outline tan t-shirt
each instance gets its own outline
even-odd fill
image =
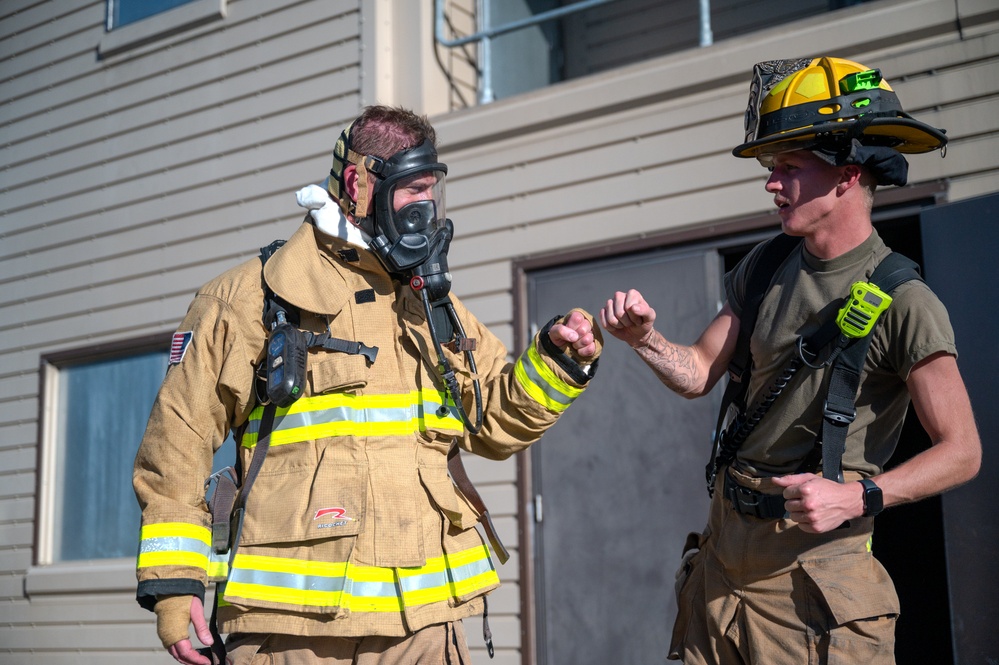
[[[879,473],[895,449],[909,401],[905,381],[915,363],[939,351],[957,356],[953,330],[945,307],[923,282],[913,280],[898,287],[892,295],[894,301],[877,324],[861,378],[861,385],[856,403],[857,417],[849,428],[842,468],[872,475]],[[834,317],[854,282],[868,279],[877,265],[890,251],[875,231],[864,243],[843,255],[827,261],[815,258],[801,245],[782,263],[762,304],[751,340],[753,372],[747,397],[750,412],[794,356],[799,335],[807,339],[828,319]],[[738,452],[737,466],[756,475],[779,475],[796,471],[814,445],[821,423],[829,371],[802,367]],[[748,275],[760,251],[759,245],[724,278],[728,301],[736,314],[741,314]]]

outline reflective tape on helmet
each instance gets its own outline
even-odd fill
[[[449,398],[445,400],[439,391],[423,390],[402,394],[374,395],[332,394],[302,398],[290,406],[276,410],[270,445],[280,445],[340,436],[396,436],[407,435],[432,429],[460,435],[465,431],[453,401]],[[252,412],[241,442],[242,447],[254,448],[264,407],[257,406]]]
[[[203,526],[186,523],[175,522],[144,525],[141,529],[137,569],[141,569],[162,566],[184,566],[203,570],[211,580],[225,579],[228,569],[227,554],[218,555],[213,552],[211,546],[211,531]]]
[[[533,343],[520,357],[514,367],[514,374],[518,382],[533,399],[551,411],[562,412],[582,393],[583,389],[575,387],[563,381],[544,361]]]
[[[296,607],[342,608],[354,612],[401,612],[407,608],[447,601],[481,593],[498,585],[500,581],[485,545],[431,559],[423,566],[411,568],[391,568],[360,566],[345,562],[335,563],[243,554],[236,555],[231,576],[225,588],[226,602],[261,601]]]

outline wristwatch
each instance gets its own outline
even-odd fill
[[[871,479],[861,479],[860,482],[863,487],[863,499],[864,509],[863,516],[868,517],[873,517],[879,514],[883,509],[883,497],[882,490]]]

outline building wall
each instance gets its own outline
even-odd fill
[[[36,566],[41,357],[47,354],[174,330],[197,286],[276,238],[289,236],[303,216],[291,193],[326,176],[332,141],[363,105],[375,101],[408,105],[433,116],[450,170],[448,204],[458,234],[450,253],[456,293],[511,346],[516,340],[512,262],[675,230],[712,234],[734,220],[764,217],[773,207],[759,166],[728,153],[740,139],[751,63],[767,59],[831,54],[880,67],[910,113],[949,132],[948,154],[912,157],[910,183],[942,182],[951,201],[999,190],[999,10],[993,0],[882,0],[560,84],[486,106],[450,112],[449,94],[431,49],[432,6],[399,0],[197,0],[195,11],[215,2],[226,16],[194,20],[193,27],[127,49],[103,34],[104,0],[6,0],[0,7],[0,121],[2,125],[0,220],[0,663],[172,662],[158,645],[151,616],[134,605],[133,561],[118,560],[82,565]],[[500,570],[504,584],[489,604],[498,665],[519,663],[521,641],[516,462],[467,461],[514,558]],[[474,620],[468,630],[477,661],[485,661]]]
[[[104,0],[12,1],[0,6],[0,41],[4,55],[0,85],[3,144],[0,297],[0,663],[173,662],[156,639],[153,615],[137,607],[134,598],[134,559],[36,566],[35,521],[38,490],[40,356],[47,354],[174,330],[198,286],[276,238],[289,236],[303,217],[292,192],[325,176],[332,144],[342,128],[376,92],[372,53],[364,54],[362,34],[380,19],[392,29],[388,4],[355,0],[197,0],[176,10],[190,27],[129,47],[114,33],[104,34]],[[143,32],[167,19],[167,14],[123,28],[123,33]]]

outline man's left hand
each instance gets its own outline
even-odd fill
[[[580,311],[574,310],[560,323],[554,324],[549,330],[549,338],[560,350],[571,346],[571,353],[584,359],[593,357],[597,349],[596,341],[591,323]]]
[[[863,515],[862,486],[858,482],[838,483],[813,474],[805,473],[772,478],[774,484],[783,488],[785,507],[791,519],[795,521],[803,531],[810,533],[822,533],[834,530],[846,521]]]

